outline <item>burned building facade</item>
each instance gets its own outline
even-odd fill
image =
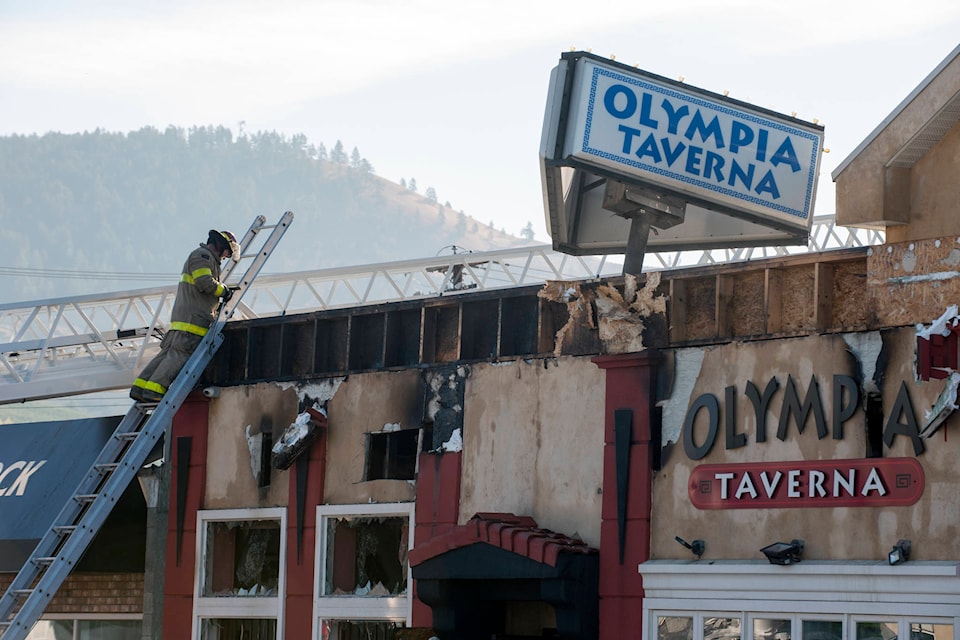
[[[960,611],[952,425],[956,419],[959,227],[956,222],[958,135],[956,103],[960,65],[956,51],[836,173],[839,224],[885,226],[887,244],[575,282],[233,323],[207,380],[217,397],[197,399],[178,415],[173,431],[163,635],[213,637],[213,629],[250,629],[289,638],[424,637],[714,638],[956,636]],[[275,458],[297,440],[283,434],[309,411],[310,442],[281,470]],[[945,132],[918,151],[916,141],[933,123]]]

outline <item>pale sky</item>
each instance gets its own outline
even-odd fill
[[[315,145],[342,141],[348,153],[355,147],[387,180],[416,179],[420,192],[434,186],[440,201],[515,234],[532,221],[537,241],[548,242],[539,177],[538,150],[550,71],[565,50],[585,50],[708,90],[825,125],[825,154],[821,163],[816,214],[834,214],[834,188],[829,174],[960,42],[960,3],[955,0],[812,0],[800,3],[775,0],[569,1],[488,0],[479,4],[446,0],[174,0],[77,2],[73,0],[4,0],[0,5],[0,135],[94,130],[127,132],[145,127],[224,125],[238,134],[241,121],[246,131],[274,130],[287,135],[302,133]],[[289,207],[279,202],[274,215]]]

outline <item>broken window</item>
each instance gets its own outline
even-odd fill
[[[420,446],[420,429],[404,429],[398,430],[367,433],[367,454],[365,480],[389,479],[408,480],[413,480],[416,476],[417,459]]]
[[[201,638],[212,640],[259,639],[282,637],[282,623],[279,617],[284,596],[285,536],[286,508],[281,508],[198,511],[198,567],[194,608],[195,628],[200,630]]]
[[[237,619],[224,618],[220,619],[205,619],[201,628],[201,640],[272,640],[276,638],[277,632],[276,628],[277,624],[275,619]]]
[[[397,636],[397,630],[404,626],[395,622],[373,621],[356,621],[335,620],[331,621],[324,621],[321,625],[321,640],[394,640]]]
[[[206,539],[203,596],[276,596],[279,582],[280,542],[280,530],[279,521],[225,521],[207,522]]]
[[[315,610],[316,622],[345,635],[331,635],[330,638],[367,637],[351,635],[368,627],[355,621],[375,620],[408,625],[411,607],[410,571],[407,555],[413,541],[411,526],[414,510],[413,502],[388,504],[322,505],[317,508],[318,544],[317,554],[318,564]],[[382,629],[393,629],[389,624]]]
[[[408,525],[406,518],[395,516],[380,516],[362,517],[343,516],[327,518],[327,554],[325,558],[328,568],[325,584],[324,593],[331,595],[345,594],[379,596],[400,595],[406,592]]]

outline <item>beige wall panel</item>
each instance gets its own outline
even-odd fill
[[[941,316],[949,305],[960,303],[960,237],[951,236],[943,238],[891,244],[872,248],[868,255],[867,294],[868,322],[874,326],[910,326],[920,323],[928,324]]]
[[[459,521],[464,522],[477,512],[506,512],[533,517],[540,526],[569,535],[577,534],[590,545],[599,548],[600,530],[604,416],[604,373],[587,358],[561,357],[553,361],[515,362],[497,365],[475,365],[467,382],[464,419],[463,472]]]
[[[293,389],[284,390],[273,384],[261,384],[221,389],[221,396],[210,403],[206,481],[204,509],[243,508],[285,506],[288,500],[289,483],[288,472],[272,469],[269,487],[258,487],[251,461],[251,453],[247,437],[247,429],[253,436],[268,428],[276,441],[284,429],[297,418],[297,395]]]
[[[960,148],[960,124],[956,124],[911,170],[909,188],[910,224],[906,226],[893,226],[887,229],[887,242],[899,242],[915,239],[932,238],[960,234]]]
[[[864,458],[866,448],[864,412],[858,411],[844,425],[844,440],[832,439],[832,375],[854,373],[843,336],[829,335],[796,339],[729,345],[705,350],[690,396],[673,399],[688,407],[701,393],[713,393],[724,407],[724,387],[735,385],[737,431],[748,434],[747,446],[729,451],[724,449],[724,410],[716,444],[703,460],[689,460],[683,449],[678,419],[682,425],[683,412],[665,410],[664,438],[671,432],[680,439],[654,480],[651,557],[688,559],[691,554],[674,540],[674,535],[689,540],[700,538],[706,541],[705,559],[764,559],[759,550],[774,541],[806,540],[805,558],[824,560],[861,559],[882,560],[898,538],[913,537],[914,559],[933,560],[955,557],[958,501],[955,484],[959,420],[955,414],[942,426],[954,437],[945,441],[943,432],[923,441],[927,450],[917,458],[925,470],[925,491],[914,506],[875,508],[790,508],[699,510],[692,505],[686,487],[692,471],[701,464],[715,464]],[[922,429],[925,409],[933,405],[944,386],[943,382],[916,383],[913,376],[915,330],[900,329],[886,332],[885,338],[890,359],[883,387],[884,426],[888,419],[902,381],[906,381],[916,419]],[[796,381],[801,402],[805,397],[812,373],[818,378],[829,435],[819,440],[811,417],[800,435],[792,419],[786,442],[775,437],[788,374]],[[773,375],[782,383],[769,407],[766,443],[755,443],[756,423],[753,409],[743,390],[750,379],[762,389]],[[897,435],[891,449],[884,447],[884,457],[914,457],[912,439]],[[705,420],[698,420],[695,433],[706,432]]]
[[[327,469],[324,488],[324,503],[329,504],[381,503],[414,501],[416,493],[414,481],[392,480],[364,481],[366,445],[366,433],[383,431],[385,424],[399,424],[402,429],[420,428],[421,408],[419,389],[420,370],[406,370],[395,372],[380,372],[348,376],[340,385],[328,405]]]
[[[846,167],[836,179],[836,211],[837,223],[843,225],[870,225],[883,221],[909,223],[907,228],[889,228],[897,240],[923,237],[924,222],[920,220],[914,230],[914,215],[917,211],[901,209],[900,186],[885,195],[892,202],[885,202],[884,190],[886,166],[890,159],[916,135],[951,100],[960,85],[960,58],[955,58],[894,117]],[[923,174],[919,162],[911,171],[911,192],[917,185],[916,180]],[[960,218],[954,216],[945,223],[954,225],[949,233],[960,233]],[[934,192],[946,185],[926,184],[921,186],[922,191]],[[950,186],[957,189],[955,177]],[[915,201],[909,206],[914,209]]]

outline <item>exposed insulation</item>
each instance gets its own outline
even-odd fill
[[[656,291],[660,283],[660,272],[653,272],[646,278],[645,286],[637,290],[637,277],[627,274],[625,278],[624,297],[616,288],[606,285],[599,285],[597,294],[596,303],[598,314],[599,335],[604,352],[609,354],[639,352],[646,348],[643,343],[644,319],[654,314],[666,314],[666,298],[662,295],[657,295]]]
[[[538,294],[539,299],[565,304],[568,312],[567,322],[556,332],[553,353],[558,356],[565,354],[580,353],[585,351],[578,346],[586,340],[592,344],[596,339],[595,332],[597,328],[594,318],[594,301],[597,295],[592,289],[582,288],[580,282],[547,282]]]

